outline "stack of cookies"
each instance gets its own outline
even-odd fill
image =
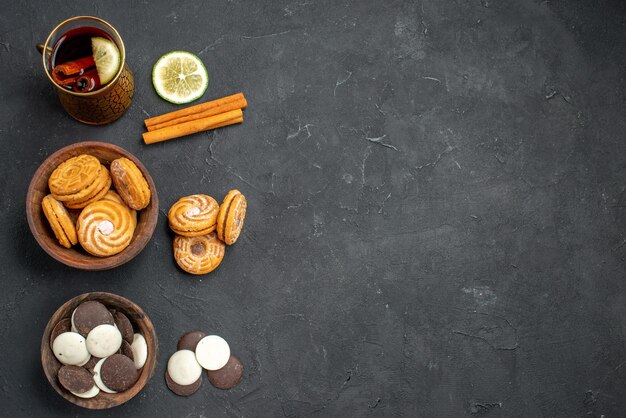
[[[219,266],[224,256],[225,244],[231,245],[236,242],[241,232],[246,214],[247,203],[244,195],[237,190],[231,190],[226,196],[220,206],[212,196],[199,194],[183,197],[176,202],[170,209],[168,213],[169,226],[176,235],[173,246],[175,259],[180,268],[189,273],[199,275],[209,273]]]
[[[149,206],[151,195],[148,183],[135,163],[126,158],[120,158],[111,162],[109,169],[94,156],[86,154],[82,154],[65,161],[54,170],[48,180],[50,194],[41,199],[43,212],[60,244],[67,249],[78,243],[90,254],[100,257],[111,256],[124,250],[131,242],[137,223],[137,211]]]
[[[146,340],[141,334],[135,332],[132,324],[124,313],[109,309],[99,301],[87,301],[80,304],[73,312],[70,318],[64,318],[55,325],[50,335],[50,344],[55,357],[62,365],[58,371],[57,375],[60,385],[76,396],[83,398],[93,398],[102,391],[113,394],[126,391],[135,384],[146,361],[148,352]]]
[[[207,335],[201,331],[192,331],[183,335],[179,340],[176,351],[170,358],[168,362],[165,377],[168,388],[178,396],[190,396],[200,388],[202,381],[202,370],[205,369],[209,380],[214,387],[225,390],[233,388],[238,385],[242,378],[244,369],[240,360],[231,353],[229,345],[222,337],[215,335]]]

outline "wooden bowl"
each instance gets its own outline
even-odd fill
[[[133,155],[122,148],[112,144],[101,142],[80,142],[65,147],[57,151],[45,160],[36,171],[28,189],[26,203],[26,213],[30,229],[40,246],[51,256],[57,260],[71,267],[86,270],[105,270],[114,268],[129,261],[139,254],[147,244],[155,229],[158,218],[158,198],[154,182],[144,165]],[[151,191],[151,201],[147,207],[138,212],[137,226],[129,246],[119,253],[108,257],[96,257],[83,250],[78,244],[69,249],[60,245],[43,213],[41,204],[43,197],[49,194],[48,181],[51,174],[58,165],[70,158],[82,154],[89,154],[98,158],[102,164],[109,166],[112,161],[120,157],[126,157],[135,163],[146,179]]]
[[[63,304],[54,314],[49,321],[44,331],[41,344],[41,358],[43,369],[48,380],[57,393],[72,403],[88,409],[107,409],[123,404],[139,393],[144,387],[154,374],[157,362],[158,352],[158,342],[156,333],[153,325],[149,318],[141,308],[131,301],[123,297],[114,294],[102,292],[90,292],[75,297]],[[119,311],[125,314],[131,322],[135,331],[143,335],[146,341],[148,349],[147,360],[136,383],[127,391],[115,394],[111,394],[101,391],[96,397],[89,399],[78,398],[60,385],[57,376],[58,371],[62,365],[55,357],[50,346],[50,336],[53,328],[62,318],[70,318],[74,309],[83,302],[95,299],[108,307]]]

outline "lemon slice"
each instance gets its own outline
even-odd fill
[[[115,43],[110,40],[100,37],[93,37],[91,40],[92,48],[92,52],[97,72],[100,79],[101,85],[105,85],[113,79],[118,72],[121,62],[121,58],[120,53]]]
[[[158,95],[165,100],[177,104],[188,103],[202,97],[208,86],[208,74],[206,69],[199,57],[191,53],[183,51],[173,51],[162,56],[156,63],[153,68],[152,78],[153,84]]]

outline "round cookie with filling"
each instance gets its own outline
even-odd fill
[[[81,209],[90,204],[103,198],[111,187],[112,181],[110,174],[106,167],[102,166],[100,172],[98,179],[89,188],[84,191],[85,196],[70,200],[64,201],[65,206],[69,209]]]
[[[215,335],[209,335],[200,340],[197,345],[195,351],[196,358],[199,364],[206,370],[218,370],[226,365],[230,357],[230,348],[227,342],[222,337]]]
[[[122,344],[122,336],[118,329],[114,325],[105,324],[94,327],[89,333],[86,339],[86,347],[91,355],[101,358],[106,358],[118,352]]]
[[[70,217],[68,212],[64,206],[51,195],[47,195],[42,200],[42,209],[45,216],[49,223],[54,234],[61,245],[66,248],[70,248],[74,245],[78,243],[78,239],[75,226]]]
[[[144,176],[134,162],[126,158],[122,157],[113,161],[110,166],[111,174],[116,190],[129,207],[136,210],[140,210],[148,206],[151,196],[151,192],[148,184]]]
[[[56,337],[52,344],[53,352],[58,361],[65,365],[74,365],[81,366],[88,362],[91,357],[86,345],[85,338],[80,334],[72,332],[65,332]]]
[[[237,190],[231,190],[226,196],[220,208],[217,220],[217,237],[228,245],[234,244],[238,238],[241,232],[246,214],[247,204],[245,196]]]
[[[89,334],[92,329],[103,324],[113,325],[115,320],[105,305],[97,301],[92,300],[81,303],[73,312],[71,317],[71,321],[76,331],[85,337]]]
[[[85,368],[78,366],[72,366],[64,365],[58,371],[57,375],[59,382],[64,388],[73,393],[85,393],[93,388],[95,384],[91,373]]]
[[[173,243],[174,257],[180,268],[189,273],[197,275],[206,274],[218,267],[224,257],[225,247],[224,243],[218,239],[216,233],[211,233],[207,235],[191,237],[180,236],[176,236]]]
[[[56,199],[62,201],[79,200],[89,193],[89,187],[93,187],[99,177],[102,166],[100,162],[96,157],[86,154],[82,154],[71,158],[60,164],[51,174],[48,180],[49,189]]]
[[[77,223],[77,229],[79,242],[86,251],[93,255],[102,257],[116,254],[124,250],[130,243],[134,234],[135,225],[128,210],[121,204],[106,200],[102,200],[93,203],[84,208],[79,217]]]
[[[170,228],[177,234],[187,237],[205,235],[215,230],[219,206],[217,202],[210,196],[201,194],[194,195],[183,197],[173,204],[168,213],[168,220]]]

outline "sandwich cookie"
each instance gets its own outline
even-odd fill
[[[129,207],[136,210],[140,210],[148,206],[150,202],[151,192],[146,180],[141,172],[134,162],[126,158],[122,157],[113,161],[110,166],[111,174],[116,190]]]
[[[89,352],[93,355],[100,358],[106,358],[116,353],[120,349],[122,342],[122,336],[118,329],[113,325],[104,324],[94,327],[89,333],[86,339],[86,346]]]
[[[57,376],[60,383],[64,388],[73,393],[85,393],[92,389],[95,384],[93,377],[89,371],[82,367],[78,366],[63,365],[59,370]]]
[[[107,393],[113,394],[117,392],[106,386],[102,380],[101,375],[101,369],[102,365],[106,359],[104,358],[98,361],[95,366],[93,372],[93,378],[97,386],[103,391]]]
[[[122,392],[127,390],[134,385],[138,378],[139,374],[132,360],[126,356],[121,354],[115,354],[103,360],[100,369],[100,377],[105,386],[116,392]]]
[[[135,225],[128,210],[120,204],[110,201],[99,201],[91,204],[84,208],[78,219],[77,224],[78,239],[84,249],[91,254],[97,256],[108,256],[116,254],[124,250],[130,243],[134,234]]]
[[[100,325],[106,324],[113,325],[115,320],[105,305],[97,301],[87,301],[80,304],[74,311],[71,318],[72,325],[78,331],[75,331],[86,337],[92,329]]]
[[[218,239],[216,233],[211,233],[207,235],[191,237],[180,236],[176,236],[173,243],[174,257],[180,268],[189,273],[198,275],[209,273],[219,266],[224,256],[225,246],[223,242]]]
[[[140,369],[144,366],[147,359],[148,350],[147,345],[145,338],[141,334],[135,333],[132,341],[131,348],[133,355],[133,359],[136,369]]]
[[[173,232],[179,235],[190,237],[195,236],[205,235],[215,230],[219,206],[217,202],[210,196],[202,194],[197,194],[180,198],[170,209],[168,213],[168,219],[169,225]]]
[[[53,352],[56,358],[64,365],[75,365],[82,366],[89,360],[90,354],[87,348],[85,338],[80,334],[72,332],[65,332],[56,337],[53,343]]]
[[[237,357],[231,354],[229,359],[225,366],[217,370],[207,370],[207,375],[210,382],[215,388],[226,390],[231,389],[238,385],[242,378],[244,370],[242,363]]]
[[[78,156],[71,158],[60,164],[51,174],[48,181],[49,189],[56,199],[62,201],[77,201],[81,200],[91,192],[89,188],[97,186],[97,181],[103,166],[97,158],[88,154],[83,154]]]
[[[177,350],[190,350],[195,352],[196,347],[199,341],[207,335],[201,331],[192,331],[188,332],[182,336],[180,338],[177,345]]]
[[[94,184],[84,191],[84,196],[80,198],[73,198],[72,200],[64,201],[65,206],[69,209],[81,209],[90,204],[101,199],[108,191],[111,186],[112,181],[109,172],[106,167],[102,166],[98,177]]]
[[[226,365],[230,357],[230,349],[228,344],[222,337],[215,335],[210,335],[201,339],[196,346],[195,353],[197,361],[204,369],[215,371],[220,369]]]
[[[246,215],[247,203],[245,196],[237,190],[231,190],[226,196],[219,210],[216,227],[218,238],[228,245],[234,244],[238,238],[243,227],[244,221]]]
[[[74,223],[65,207],[51,195],[47,195],[42,200],[42,210],[51,227],[55,236],[61,245],[66,248],[70,248],[78,242],[78,240]]]
[[[201,376],[202,368],[196,359],[196,356],[194,352],[189,350],[179,350],[170,357],[167,367],[167,372],[174,383],[182,386],[193,385]]]

